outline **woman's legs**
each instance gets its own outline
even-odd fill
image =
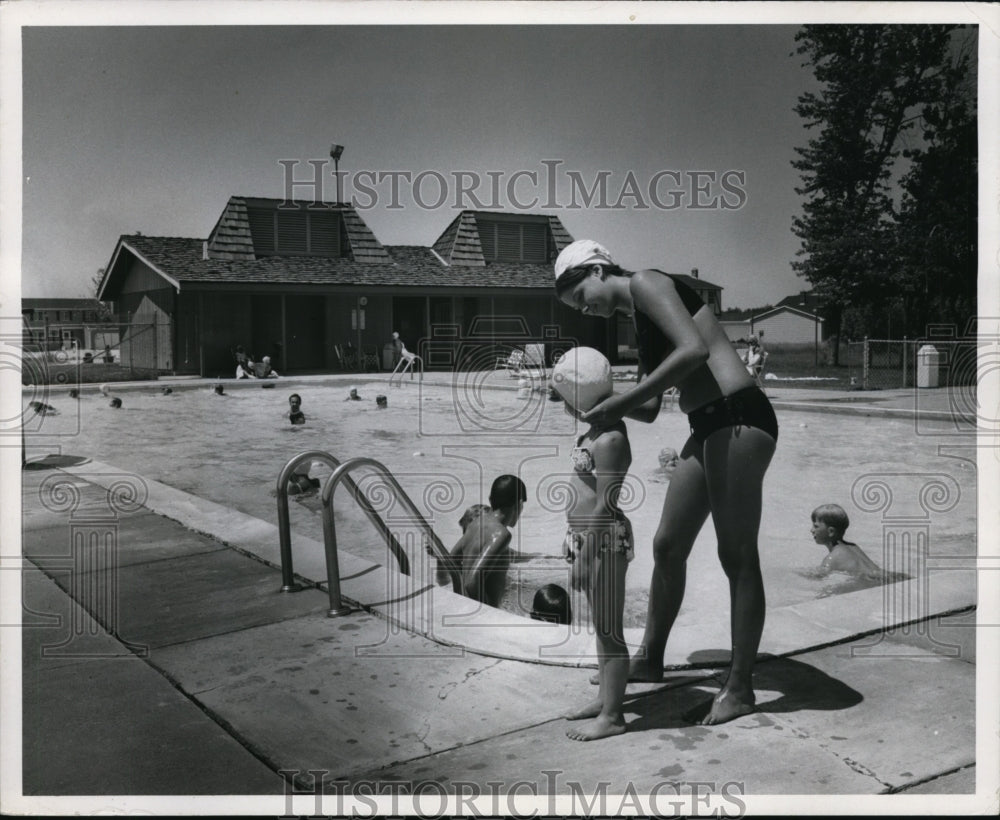
[[[567,731],[567,737],[578,740],[592,740],[624,733],[623,701],[629,670],[629,657],[623,634],[623,616],[627,559],[621,552],[607,551],[595,555],[594,574],[589,593],[599,661],[600,696],[601,710],[589,723],[576,726]]]
[[[732,659],[728,678],[702,723],[707,725],[721,723],[752,711],[755,707],[752,674],[765,618],[765,599],[758,552],[758,534],[761,516],[762,488],[763,479],[775,449],[775,440],[768,434],[755,428],[741,427],[718,430],[707,438],[704,449],[704,466],[721,563],[729,581],[731,609]]]
[[[689,437],[680,455],[680,461],[673,475],[665,498],[660,522],[653,541],[654,567],[650,584],[646,623],[642,643],[631,663],[629,680],[657,682],[662,679],[665,648],[670,631],[679,611],[684,594],[686,578],[686,562],[694,542],[710,511],[701,444]]]

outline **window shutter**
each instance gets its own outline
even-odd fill
[[[502,223],[497,223],[497,241],[496,256],[497,260],[514,261],[519,261],[521,257],[520,240],[520,226],[516,223]]]
[[[547,226],[536,224],[526,224],[522,225],[523,245],[522,259],[526,262],[543,263],[547,261],[546,247],[547,241]]]
[[[255,255],[259,256],[275,254],[274,232],[274,211],[269,209],[251,208],[248,211],[248,218]]]
[[[480,240],[484,259],[489,260],[495,260],[497,255],[496,238],[496,227],[495,223],[479,221],[478,224]]]
[[[285,211],[277,210],[276,215],[276,225],[277,231],[276,252],[282,255],[289,254],[302,254],[307,252],[306,229],[306,213],[298,210],[292,211]]]
[[[310,252],[315,255],[334,257],[338,257],[340,248],[339,225],[340,217],[339,213],[325,213],[313,212],[309,214],[310,224]]]

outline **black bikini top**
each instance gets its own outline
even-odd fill
[[[637,307],[633,316],[636,331],[638,354],[645,371],[649,374],[665,358],[669,351],[669,343],[660,330],[650,318]],[[657,271],[653,271],[671,278],[684,306],[692,317],[702,308],[705,307],[705,303],[691,287],[676,275]]]

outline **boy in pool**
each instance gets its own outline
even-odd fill
[[[566,736],[576,740],[592,740],[624,733],[623,700],[631,662],[623,634],[623,617],[626,569],[634,554],[631,524],[618,505],[619,494],[632,460],[625,423],[620,420],[606,427],[592,426],[578,438],[572,454],[571,503],[567,511],[568,530],[564,544],[565,557],[572,563],[571,587],[587,592],[596,636],[600,691],[596,700],[566,715],[569,720],[593,719],[568,731]],[[554,367],[552,382],[564,400],[566,411],[577,418],[614,393],[610,363],[603,354],[593,348],[579,347],[567,352]]]
[[[556,584],[547,584],[537,590],[533,599],[532,609],[530,613],[530,619],[562,625],[569,625],[572,621],[572,609],[568,593],[564,588]]]
[[[514,475],[502,475],[493,482],[489,496],[490,506],[478,505],[469,508],[462,517],[463,534],[451,551],[451,555],[461,569],[463,592],[465,596],[498,608],[505,592],[507,573],[513,554],[509,547],[511,539],[510,527],[517,525],[527,496],[526,485]],[[439,566],[437,580],[447,583],[447,575]]]
[[[845,510],[837,504],[826,504],[818,507],[812,512],[812,521],[811,534],[815,542],[826,547],[828,551],[819,568],[819,572],[823,574],[833,571],[841,571],[867,578],[882,578],[884,573],[864,552],[856,543],[844,541],[844,535],[849,524],[849,519]]]
[[[288,415],[290,423],[294,425],[300,425],[305,424],[305,416],[301,408],[302,400],[298,393],[294,393],[289,396],[288,400],[290,408]]]

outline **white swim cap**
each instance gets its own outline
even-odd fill
[[[563,249],[558,256],[554,267],[556,283],[566,272],[575,268],[596,264],[611,265],[615,264],[608,250],[595,241],[586,239],[575,241]]]
[[[564,354],[553,369],[552,382],[554,388],[569,406],[581,412],[585,412],[613,393],[613,382],[611,366],[607,358],[598,350],[587,347],[576,347]]]

